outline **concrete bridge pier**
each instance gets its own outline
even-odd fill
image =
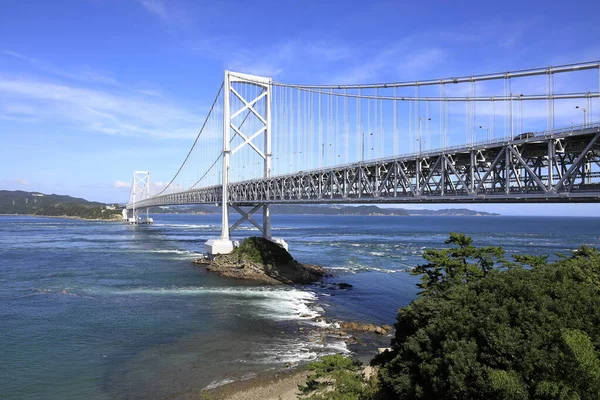
[[[261,233],[264,238],[280,245],[287,250],[289,245],[281,238],[273,238],[271,234],[271,223],[270,208],[268,204],[247,204],[243,205],[231,205],[232,208],[240,214],[240,217],[233,225],[229,226],[229,207],[223,207],[222,228],[221,236],[217,239],[208,240],[204,245],[204,249],[209,256],[213,256],[219,254],[228,254],[232,252],[234,248],[239,246],[240,242],[236,240],[232,240],[230,236],[230,232],[236,229],[244,222],[248,222],[257,228]],[[255,220],[252,215],[262,210],[262,224]]]
[[[281,238],[273,238],[271,234],[271,222],[270,209],[268,204],[252,204],[250,205],[232,205],[231,207],[240,214],[240,217],[230,228],[229,223],[229,209],[223,213],[223,223],[221,236],[217,239],[212,239],[207,241],[204,246],[205,251],[211,256],[218,254],[228,254],[232,252],[235,247],[239,246],[240,242],[232,240],[230,236],[230,232],[236,229],[244,222],[248,222],[257,228],[261,233],[263,238],[270,240],[282,246],[287,250],[289,245]],[[262,224],[255,220],[252,215],[262,210]]]
[[[123,219],[124,220],[131,224],[152,224],[154,220],[148,216],[149,209],[145,207],[145,216],[140,216],[140,209],[124,209],[122,213]]]

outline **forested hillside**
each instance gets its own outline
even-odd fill
[[[77,217],[87,219],[115,219],[121,216],[120,210],[111,209],[107,209],[105,204],[97,202],[91,202],[81,198],[76,198],[64,195],[48,194],[43,194],[38,192],[12,191],[0,190],[0,214],[21,214],[47,216],[60,216]]]

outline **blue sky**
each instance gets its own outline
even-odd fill
[[[437,2],[363,1],[220,1],[214,2],[171,0],[83,0],[3,2],[0,21],[0,188],[68,194],[102,201],[126,202],[132,170],[150,170],[154,182],[168,182],[187,152],[220,85],[224,69],[274,77],[277,81],[311,83],[346,83],[411,80],[510,70],[600,59],[600,32],[596,28],[600,7],[597,1],[564,2],[520,1],[491,2],[471,1]],[[599,205],[472,206],[471,208],[514,214],[598,215]]]

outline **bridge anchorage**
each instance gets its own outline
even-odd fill
[[[134,221],[143,221],[137,213],[149,207],[206,203],[220,205],[222,214],[221,236],[206,242],[205,249],[209,255],[230,253],[238,243],[230,235],[243,224],[250,224],[266,238],[287,247],[286,242],[272,237],[270,205],[277,203],[298,204],[351,203],[507,203],[600,202],[600,124],[592,120],[600,121],[600,61],[493,74],[412,82],[357,85],[293,85],[276,82],[268,78],[226,71],[223,83],[192,147],[173,179],[158,194],[149,195],[149,173],[136,171],[126,215]],[[562,92],[555,91],[555,78],[562,88]],[[241,216],[231,224],[234,213]],[[582,125],[571,122],[583,119]]]

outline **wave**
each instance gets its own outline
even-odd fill
[[[257,230],[259,229],[254,226],[239,226],[234,229],[237,231],[259,231]]]
[[[235,379],[229,378],[225,378],[223,379],[214,381],[208,384],[204,389],[205,390],[215,389],[216,388],[236,381]],[[244,381],[255,377],[258,375],[255,373],[247,373],[239,378],[238,380],[240,381]]]
[[[333,339],[329,338],[323,343],[317,343],[313,341],[318,335],[310,337],[309,341],[298,341],[279,344],[270,344],[259,351],[253,359],[240,359],[236,362],[250,364],[267,364],[271,365],[276,364],[294,365],[307,362],[313,361],[322,356],[333,354],[349,354],[350,352],[345,341],[339,338]]]
[[[313,306],[317,299],[316,293],[294,289],[280,289],[261,287],[200,287],[173,287],[151,288],[134,288],[109,292],[113,295],[160,295],[183,296],[215,295],[242,298],[251,302],[257,316],[273,320],[311,320],[320,316],[323,309]]]
[[[206,390],[214,389],[221,386],[234,382],[235,382],[235,380],[230,378],[226,378],[221,380],[211,382],[211,383],[204,388]]]
[[[137,250],[134,252],[146,252],[151,253],[168,254],[172,254],[183,255],[193,257],[199,257],[203,255],[202,253],[195,252],[191,251],[175,249],[152,249],[150,250]]]
[[[270,294],[276,294],[285,297],[293,298],[298,297],[315,299],[314,293],[291,288],[274,288],[262,286],[250,287],[239,287],[235,286],[215,287],[193,286],[181,287],[173,286],[171,287],[162,287],[154,288],[150,287],[134,288],[113,292],[113,294],[136,294],[140,293],[149,294],[192,294],[215,293],[238,295],[257,296],[267,296]],[[295,296],[297,294],[300,296]]]
[[[55,295],[68,296],[76,297],[84,299],[95,299],[94,297],[79,293],[71,291],[73,288],[68,287],[63,289],[39,289],[41,288],[34,289],[32,293],[30,293],[18,296],[12,297],[12,299],[30,298],[36,296],[51,296]]]
[[[156,224],[152,224],[156,227],[166,227],[181,228],[188,229],[207,228],[219,228],[220,230],[220,225],[212,224],[178,224],[158,223],[154,223]]]
[[[367,266],[358,264],[354,266],[331,267],[327,267],[327,270],[331,270],[335,272],[340,271],[347,273],[355,274],[362,272],[378,272],[391,274],[401,272],[406,272],[409,268],[393,269],[389,269],[377,267]]]

